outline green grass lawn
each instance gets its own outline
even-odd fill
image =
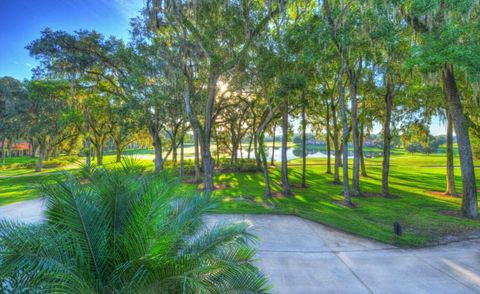
[[[434,243],[444,236],[453,234],[458,235],[480,229],[480,221],[466,219],[447,213],[460,211],[461,199],[430,194],[430,191],[442,191],[445,187],[445,154],[426,155],[406,153],[400,149],[394,151],[391,161],[391,174],[390,181],[391,193],[399,197],[391,199],[385,199],[381,197],[358,197],[353,199],[357,207],[353,209],[337,205],[333,201],[342,200],[342,185],[332,185],[332,175],[326,175],[326,159],[308,159],[307,178],[308,189],[298,188],[301,180],[301,158],[290,161],[290,178],[295,196],[290,198],[275,197],[271,201],[273,208],[266,205],[263,200],[264,186],[262,173],[228,173],[215,175],[215,182],[225,187],[214,192],[214,196],[220,200],[220,205],[217,211],[223,213],[262,213],[293,214],[355,234],[388,243],[392,242],[392,222],[399,221],[404,229],[404,234],[397,243],[406,246],[422,246]],[[51,176],[58,176],[63,169],[76,170],[78,166],[67,165],[66,167],[48,168],[41,173],[34,173],[32,169],[25,168],[0,170],[0,205],[34,198],[40,196],[36,188],[40,184],[51,180]],[[361,177],[361,187],[363,192],[378,193],[381,189],[381,168],[382,158],[366,159],[368,177]],[[272,187],[275,192],[281,192],[279,164],[271,169]],[[115,166],[115,155],[108,155],[103,159],[107,167]],[[140,162],[150,169],[154,166],[150,157],[140,158]],[[461,191],[460,169],[456,168],[457,189]],[[185,184],[178,188],[192,191],[196,189],[195,185]],[[457,157],[455,165],[459,165]],[[18,159],[23,162],[28,159]],[[480,166],[478,160],[475,165]],[[478,170],[477,181],[480,175]]]
[[[272,209],[262,205],[263,177],[262,173],[237,173],[216,175],[216,182],[231,186],[213,193],[222,201],[219,212],[256,213],[276,213],[293,214],[362,236],[392,244],[392,223],[399,220],[404,229],[404,234],[397,243],[406,246],[422,246],[435,243],[442,237],[450,234],[458,235],[480,229],[480,221],[465,219],[458,216],[451,216],[441,212],[459,211],[461,199],[429,194],[430,191],[443,191],[445,184],[445,155],[404,155],[392,157],[390,184],[392,194],[399,198],[387,199],[380,197],[358,197],[353,200],[358,207],[353,209],[337,205],[333,201],[342,199],[342,186],[332,184],[332,176],[325,174],[325,159],[310,159],[307,171],[307,189],[294,188],[295,197],[289,198],[275,198],[271,201],[276,207]],[[368,176],[361,179],[361,187],[364,192],[381,192],[381,158],[366,160]],[[281,181],[279,168],[271,168],[273,191],[281,191]],[[301,167],[290,168],[290,180],[293,185],[298,187],[301,180]],[[460,169],[455,168],[457,189],[461,190]],[[300,160],[292,160],[292,165],[300,163]],[[246,202],[239,197],[251,199]],[[477,172],[477,180],[480,185],[480,179]]]
[[[70,169],[72,164],[67,158],[61,159],[55,159],[55,161],[62,161],[62,167],[45,168],[42,172],[36,173],[32,167],[28,168],[24,166],[34,166],[37,159],[25,156],[26,157],[16,157],[12,158],[8,157],[5,164],[0,164],[0,205],[2,205],[31,199],[39,197],[38,186],[44,183],[51,181],[51,177],[58,174],[65,169]]]
[[[29,168],[22,167],[26,164],[31,164],[36,162],[36,158],[26,157],[17,157],[13,158],[7,158],[6,164],[0,164],[0,206],[16,202],[23,201],[39,197],[38,187],[42,184],[47,183],[52,181],[53,177],[62,177],[64,172],[74,172],[79,170],[85,158],[79,158],[76,162],[70,157],[60,157],[46,163],[47,166],[55,163],[55,167],[49,167],[43,168],[41,172],[35,172],[33,167]],[[104,157],[104,164],[108,167],[115,166],[116,155],[108,155]],[[146,159],[138,159],[138,162],[150,168],[153,166],[152,160]],[[92,160],[94,166],[96,161]]]

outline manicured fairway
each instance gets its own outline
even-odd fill
[[[382,158],[366,159],[368,177],[361,177],[361,189],[368,196],[355,198],[356,209],[339,206],[334,201],[342,200],[342,185],[332,185],[332,175],[326,175],[326,159],[308,159],[307,176],[308,189],[299,188],[301,177],[301,159],[289,161],[290,169],[289,174],[295,196],[291,198],[278,197],[281,190],[279,165],[270,168],[273,190],[277,196],[265,203],[262,196],[264,191],[263,173],[233,173],[217,174],[214,181],[222,186],[214,192],[214,196],[220,200],[219,213],[260,213],[293,214],[355,234],[392,244],[392,223],[398,220],[403,226],[404,234],[398,241],[397,245],[414,246],[421,246],[444,241],[447,234],[462,237],[480,229],[480,221],[461,218],[459,214],[461,198],[446,197],[439,193],[431,194],[432,191],[442,192],[445,187],[445,155],[406,154],[400,150],[395,150],[392,158],[390,184],[393,199],[385,199],[378,196],[381,186],[381,168]],[[33,173],[31,169],[10,169],[0,171],[0,205],[34,198],[40,196],[35,186],[48,180],[54,175],[58,176],[64,168],[51,168],[39,174]],[[146,166],[151,169],[153,164],[148,154],[135,156]],[[455,168],[457,188],[461,193],[460,168]],[[105,159],[106,166],[113,166],[115,157],[109,154]],[[192,190],[198,187],[194,185],[184,184],[180,189]],[[480,171],[477,171],[477,180],[480,186]],[[70,171],[78,167],[66,166]],[[458,157],[454,165],[459,166]],[[480,162],[476,160],[476,165],[480,167]]]
[[[262,203],[263,185],[263,173],[242,173],[217,175],[217,181],[229,187],[215,192],[216,197],[222,199],[221,212],[260,213],[284,213],[298,215],[348,232],[392,244],[392,223],[397,220],[403,225],[404,235],[398,241],[398,245],[421,246],[441,241],[445,235],[462,235],[480,229],[480,221],[465,219],[455,215],[460,209],[461,199],[430,194],[430,191],[442,191],[445,187],[445,155],[413,155],[405,154],[392,157],[391,176],[391,192],[398,198],[386,199],[379,197],[361,197],[353,199],[358,208],[346,208],[333,203],[333,201],[342,199],[342,186],[331,184],[333,176],[325,174],[325,160],[312,159],[308,161],[310,165],[307,170],[307,189],[294,188],[295,197],[291,198],[274,198],[272,202],[276,208],[269,208]],[[363,192],[378,193],[381,189],[381,158],[367,160],[368,177],[361,178],[361,187]],[[299,186],[301,178],[301,166],[291,168],[289,174],[292,185]],[[281,191],[279,169],[271,168],[273,191]],[[457,185],[460,191],[461,184],[460,169],[455,168]],[[299,164],[300,160],[293,160],[290,165]],[[480,185],[480,170],[477,174],[477,180]]]

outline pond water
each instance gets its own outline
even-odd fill
[[[301,158],[302,154],[302,148],[294,148],[290,147],[292,148],[287,148],[287,161],[289,161],[297,158]],[[307,149],[307,158],[327,158],[326,152],[320,151],[317,149]],[[372,158],[382,156],[381,152],[370,152],[364,151],[364,156],[367,158]],[[275,148],[275,151],[273,152],[274,160],[280,162],[281,162],[281,148]],[[266,148],[266,155],[268,160],[270,161],[272,157],[272,151],[273,147],[269,147],[271,148]],[[248,154],[248,150],[242,150],[241,152],[243,158],[247,158]],[[350,151],[348,157],[353,159],[353,152]],[[253,149],[250,156],[253,158]],[[331,156],[334,157],[333,150],[332,151]],[[239,158],[240,156],[240,150],[239,152]]]

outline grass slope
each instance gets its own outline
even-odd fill
[[[404,234],[398,241],[398,245],[411,246],[423,246],[437,242],[446,235],[458,235],[480,229],[480,221],[467,219],[442,213],[452,211],[457,213],[460,209],[461,199],[439,195],[432,195],[429,191],[443,191],[445,184],[445,155],[400,155],[392,158],[390,182],[391,193],[399,198],[387,199],[380,197],[358,197],[353,200],[358,206],[354,209],[343,207],[332,202],[336,200],[342,200],[343,186],[332,184],[332,176],[325,173],[327,161],[320,159],[308,159],[307,178],[308,189],[294,188],[295,197],[289,198],[273,198],[275,208],[271,209],[262,205],[263,177],[261,173],[242,173],[217,175],[216,181],[228,187],[214,192],[215,196],[223,200],[219,212],[254,213],[282,213],[293,214],[362,236],[392,244],[392,226],[394,221],[399,221],[404,229]],[[381,158],[366,160],[368,177],[361,177],[361,191],[378,193],[381,189]],[[290,182],[298,187],[301,180],[301,166],[295,166],[289,170]],[[273,191],[281,191],[281,181],[279,168],[271,168]],[[460,169],[455,168],[457,188],[461,191]],[[293,160],[290,165],[299,164],[300,160]],[[477,180],[480,185],[480,179],[477,171]],[[250,200],[239,200],[243,198]]]
[[[429,191],[443,191],[445,184],[445,154],[430,155],[406,153],[399,149],[394,151],[394,155],[391,160],[391,172],[390,181],[391,193],[399,198],[387,199],[379,197],[358,197],[353,200],[358,206],[354,209],[343,207],[332,202],[336,200],[342,200],[342,186],[332,184],[332,175],[325,174],[326,166],[326,159],[308,159],[307,178],[308,189],[293,188],[295,196],[291,198],[273,198],[274,209],[266,206],[263,201],[264,186],[262,173],[228,173],[215,175],[215,183],[224,186],[213,193],[222,202],[217,212],[228,213],[263,213],[294,214],[355,234],[392,244],[392,222],[399,221],[404,229],[404,235],[398,241],[398,245],[411,246],[422,246],[434,243],[446,235],[457,235],[480,229],[480,220],[470,220],[440,212],[459,211],[461,199],[430,194]],[[50,180],[52,175],[58,175],[63,169],[76,170],[77,166],[67,165],[66,167],[45,169],[42,173],[35,173],[30,169],[12,169],[0,170],[0,205],[34,198],[40,196],[34,187],[39,184]],[[381,168],[382,158],[366,159],[368,177],[361,177],[361,187],[363,192],[378,193],[381,189]],[[298,188],[301,178],[301,159],[289,161],[290,168],[289,175],[292,184]],[[279,166],[271,168],[272,187],[275,192],[281,191],[281,182]],[[139,157],[142,163],[151,169],[153,165],[150,157]],[[460,168],[455,168],[457,188],[461,192]],[[115,155],[107,155],[104,160],[107,166],[114,165]],[[196,189],[196,185],[184,184],[179,189]],[[480,188],[480,169],[476,175]],[[454,165],[459,166],[458,157]],[[19,159],[20,163],[28,159]],[[478,160],[475,165],[480,166]]]

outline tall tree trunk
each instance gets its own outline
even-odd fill
[[[116,161],[117,163],[121,161],[122,151],[122,149],[117,147],[116,148]]]
[[[302,105],[302,156],[302,179],[301,186],[302,188],[306,188],[306,158],[307,154],[306,149],[306,118],[305,111],[306,103],[305,98],[303,98]]]
[[[356,82],[355,82],[350,81],[350,88],[351,110],[352,137],[353,145],[353,167],[352,188],[351,192],[352,196],[358,196],[361,194],[360,185],[360,153],[359,138],[358,119],[357,115],[358,115],[357,87]]]
[[[261,167],[262,163],[262,161],[258,152],[258,146],[259,142],[258,141],[259,139],[257,133],[255,132],[253,136],[254,138],[254,142],[253,146],[256,163],[257,168],[259,169]],[[265,153],[265,150],[264,151]]]
[[[194,129],[193,131],[194,135],[194,154],[195,152],[194,161],[194,171],[195,173],[194,177],[194,181],[195,183],[199,183],[201,180],[200,167],[199,148],[199,139],[198,130]],[[217,146],[217,151],[219,147],[220,146]]]
[[[154,160],[155,173],[159,174],[162,169],[163,165],[162,148],[162,142],[160,136],[159,110],[155,109],[154,120],[154,124],[150,127],[150,131],[152,138],[155,155]]]
[[[36,155],[37,146],[33,141],[35,140],[31,140],[31,155],[30,155],[33,159]]]
[[[90,131],[90,127],[89,122],[88,111],[86,110],[84,110],[85,130],[85,135],[86,133],[85,140],[85,154],[86,152],[85,165],[86,169],[89,171],[91,167],[91,150]]]
[[[127,146],[122,146],[120,139],[117,139],[113,141],[115,141],[115,145],[116,161],[117,163],[121,161],[123,149]]]
[[[97,165],[99,166],[103,165],[103,147],[101,142],[96,145],[95,145],[97,157]]]
[[[276,122],[273,127],[273,136],[272,140],[271,163],[269,163],[273,166],[275,164],[274,155],[275,150],[276,136],[276,125],[277,127]]]
[[[230,137],[231,145],[231,153],[230,164],[232,165],[237,162],[237,157],[238,149],[235,142],[235,133],[233,124],[231,124],[230,127],[232,129]]]
[[[219,75],[213,72],[211,72],[208,78],[207,93],[207,101],[205,107],[205,125],[203,128],[197,118],[192,111],[190,97],[190,89],[192,86],[192,78],[185,67],[185,72],[187,75],[187,81],[184,87],[184,93],[185,111],[189,119],[192,126],[197,132],[198,139],[200,147],[200,152],[202,153],[202,157],[204,176],[204,189],[206,192],[210,192],[214,190],[213,179],[213,174],[215,165],[215,161],[212,157],[211,152],[211,137],[213,118],[213,113]]]
[[[247,159],[250,159],[250,157],[252,146],[253,140],[253,136],[250,136],[249,145],[248,144],[247,155]]]
[[[288,133],[288,98],[284,97],[283,99],[282,116],[282,136],[281,157],[282,161],[281,170],[282,180],[283,194],[286,196],[291,196],[292,194],[290,184],[288,178],[288,170],[287,155]]]
[[[7,153],[10,158],[12,158],[14,154],[13,155],[13,150],[12,150],[14,146],[13,146],[15,142],[14,138],[9,138],[11,139],[8,139],[7,149]]]
[[[40,141],[42,142],[39,142],[40,148],[39,153],[39,157],[35,167],[35,172],[41,172],[43,167],[43,162],[46,151],[47,151],[46,144],[44,141]]]
[[[330,107],[327,101],[326,118],[326,133],[327,161],[327,169],[326,173],[328,174],[332,174],[331,167],[331,153],[330,130]]]
[[[209,140],[204,139],[202,144],[201,142],[200,147],[200,148],[203,155],[202,158],[203,162],[204,178],[204,188],[206,192],[211,192],[214,190],[213,177],[213,173],[215,162],[211,155],[210,148],[210,144]]]
[[[1,149],[2,155],[2,163],[5,164],[6,162],[6,147],[5,149],[6,138],[2,138],[2,151]]]
[[[179,173],[180,177],[184,177],[184,139],[185,135],[184,133],[181,139],[180,146],[180,169]]]
[[[270,178],[268,168],[268,162],[265,151],[264,139],[265,133],[267,126],[272,120],[274,116],[273,110],[272,110],[270,101],[268,98],[268,91],[264,87],[265,97],[268,100],[269,112],[265,118],[260,124],[258,128],[255,133],[255,137],[258,138],[258,154],[261,159],[264,177],[265,189],[265,195],[264,193],[265,198],[269,198],[272,196],[271,189]]]
[[[264,144],[264,134],[262,131],[262,134],[258,135],[259,141],[258,151],[262,162],[262,166],[263,170],[265,187],[265,192],[264,196],[265,198],[269,198],[272,196],[270,178],[268,170],[268,161],[266,157],[265,149]]]
[[[337,121],[337,117],[336,108],[333,96],[331,96],[331,108],[332,114],[333,128],[333,132],[334,154],[335,155],[334,162],[334,175],[333,184],[341,184],[339,173],[339,171],[341,164],[341,156],[339,140],[339,127]]]
[[[154,155],[155,153],[154,161],[155,173],[157,173],[158,174],[161,170],[163,165],[162,162],[162,143],[159,137],[160,136],[154,136],[154,144],[153,142],[154,150]]]
[[[365,133],[364,126],[362,123],[360,126],[359,151],[360,155],[360,160],[361,174],[363,177],[367,177],[368,175],[366,169],[365,163],[364,148],[364,143]]]
[[[217,162],[220,162],[220,143],[218,133],[216,129],[215,128],[216,132],[215,140],[216,148],[216,156]]]
[[[343,141],[342,139],[339,144],[339,154],[340,152],[339,161],[339,166],[342,167],[343,167],[343,152],[344,148]]]
[[[389,197],[389,177],[391,145],[391,120],[393,104],[394,95],[391,83],[387,80],[390,80],[387,78],[386,86],[385,103],[386,111],[384,123],[383,128],[383,134],[384,140],[383,145],[383,152],[382,175],[382,193],[383,197]]]
[[[348,206],[352,206],[351,196],[349,186],[348,161],[348,142],[349,128],[347,116],[346,112],[345,93],[345,88],[343,82],[343,76],[345,68],[345,61],[342,61],[342,66],[339,72],[338,77],[338,83],[339,101],[340,111],[343,129],[342,139],[343,145],[343,177],[344,199],[344,204]]]
[[[205,126],[203,131],[200,135],[200,148],[202,153],[202,157],[204,170],[204,188],[206,192],[211,192],[214,190],[213,177],[214,169],[215,165],[215,161],[212,157],[210,148],[211,144],[211,135],[213,119],[213,109],[216,96],[217,84],[218,79],[218,75],[214,73],[209,75],[208,84],[208,89],[207,102],[205,110]]]
[[[173,167],[176,167],[177,165],[177,158],[178,156],[177,151],[178,147],[177,142],[177,133],[176,131],[172,133],[172,159]]]
[[[452,115],[456,134],[461,167],[463,195],[462,200],[462,215],[469,218],[476,218],[478,214],[477,192],[475,174],[470,140],[469,135],[469,123],[463,112],[463,108],[455,79],[453,67],[450,65],[445,65],[442,74],[443,81],[447,96],[450,114]]]
[[[240,139],[239,143],[236,145],[240,147],[238,148],[239,150],[240,158],[243,159],[243,151],[241,139]],[[238,161],[238,152],[237,154],[236,161]]]
[[[447,160],[446,181],[447,183],[445,195],[458,196],[455,185],[454,170],[454,164],[453,131],[453,119],[449,111],[447,109],[447,148],[446,152]]]

